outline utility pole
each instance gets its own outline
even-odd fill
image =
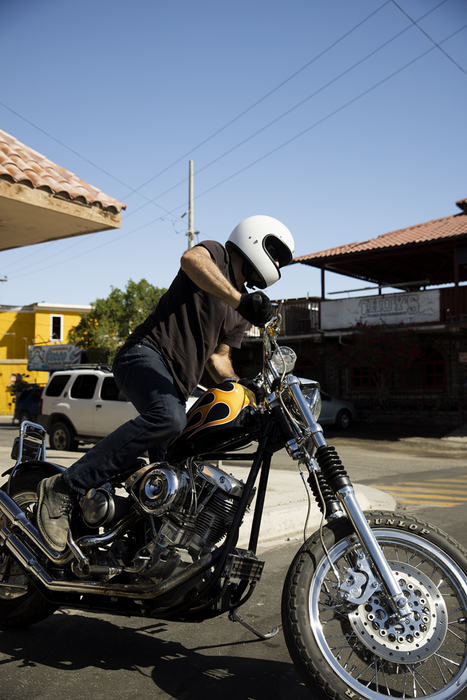
[[[7,276],[6,276],[2,278],[0,278],[0,282],[7,282],[8,280],[7,281]],[[2,305],[2,303],[3,299],[1,297],[0,301],[0,305]]]
[[[193,160],[189,160],[189,211],[188,230],[187,234],[188,238],[188,249],[192,248],[194,245],[194,225],[193,196]]]

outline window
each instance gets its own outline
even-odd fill
[[[353,367],[351,370],[351,389],[376,389],[376,384],[374,378],[371,376],[370,369],[365,367]]]
[[[63,340],[63,315],[50,315],[50,340],[58,342]]]
[[[60,396],[68,381],[71,375],[55,375],[51,380],[45,392],[46,396],[56,397]]]
[[[103,381],[101,389],[101,399],[109,401],[124,401],[126,400],[123,394],[122,395],[117,386],[113,377],[106,377]]]
[[[97,376],[88,374],[78,375],[70,391],[70,395],[72,398],[83,399],[92,399],[93,397],[95,388],[98,380]]]
[[[406,388],[413,389],[440,390],[446,388],[446,363],[441,353],[431,347],[424,347],[414,362],[406,369],[405,376],[405,382]]]

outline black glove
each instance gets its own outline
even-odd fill
[[[242,294],[240,303],[236,310],[237,310],[239,314],[253,325],[259,327],[263,327],[274,315],[274,310],[269,298],[263,293],[263,292],[258,291],[251,293],[246,293]]]
[[[255,394],[257,404],[262,402],[266,396],[266,392],[263,388],[256,385],[251,379],[245,378],[238,379],[238,383],[253,392],[254,396]]]

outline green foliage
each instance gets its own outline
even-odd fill
[[[394,371],[399,371],[411,364],[419,354],[420,350],[415,332],[401,327],[389,330],[385,325],[366,326],[368,325],[360,323],[355,326],[355,331],[338,350],[330,348],[330,357],[336,366],[350,368],[367,368],[375,384],[380,405],[384,405],[389,397],[389,384],[390,378]]]
[[[166,289],[158,289],[143,279],[139,283],[129,280],[124,291],[112,286],[110,295],[104,299],[98,299],[92,303],[92,312],[82,315],[79,323],[71,329],[68,335],[68,342],[78,346],[85,350],[88,362],[112,362],[117,351],[134,329],[148,317],[155,309]]]

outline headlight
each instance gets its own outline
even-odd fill
[[[297,358],[296,354],[291,348],[283,346],[285,347],[278,347],[273,354],[271,361],[278,373],[281,374],[287,373],[293,371]]]
[[[318,382],[311,380],[299,378],[300,385],[300,389],[316,421],[318,421],[321,410],[321,401],[320,386]],[[302,411],[297,404],[293,395],[289,388],[286,388],[282,395],[285,406],[299,425],[306,428],[309,424]]]
[[[322,402],[321,399],[320,386],[318,382],[300,378],[300,387],[313,414],[314,418],[318,421],[321,411]]]

